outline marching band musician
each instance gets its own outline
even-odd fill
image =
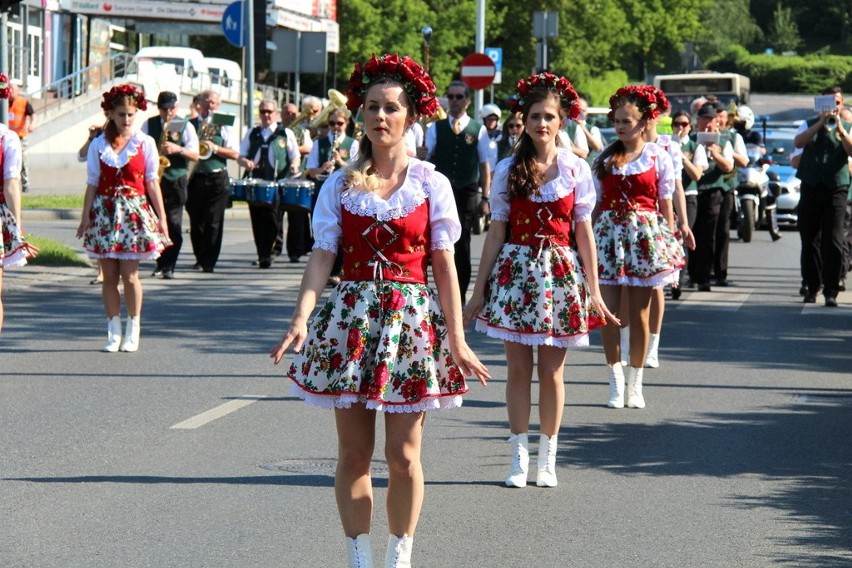
[[[161,157],[165,157],[169,164],[159,180],[166,213],[169,232],[173,245],[167,248],[156,261],[156,267],[151,276],[173,279],[177,260],[182,246],[182,223],[183,209],[187,201],[188,171],[188,161],[198,161],[199,140],[194,126],[188,121],[184,121],[182,131],[177,131],[167,128],[168,123],[176,118],[179,104],[177,94],[167,91],[160,91],[157,101],[158,116],[151,117],[142,125],[141,130],[158,142],[158,147]]]
[[[310,221],[308,214],[300,211],[287,211],[287,232],[286,239],[283,233],[283,217],[279,225],[279,232],[273,247],[273,256],[279,256],[286,247],[289,258],[292,263],[298,262],[300,257],[308,253],[312,245],[312,241]],[[302,100],[302,114],[298,116],[298,107],[292,103],[285,104],[282,122],[292,130],[296,138],[301,158],[299,170],[304,171],[307,158],[313,146],[310,125],[312,118],[320,114],[321,106],[321,100],[314,96],[305,96]]]
[[[239,156],[238,137],[232,126],[211,124],[212,115],[220,106],[220,95],[212,90],[205,90],[202,94],[198,117],[190,121],[199,134],[200,143],[209,149],[209,157],[203,152],[199,152],[199,161],[188,184],[188,193],[186,208],[190,221],[190,237],[196,261],[193,269],[209,273],[213,272],[221,250],[225,212],[229,196],[229,178],[227,170],[227,159],[236,160]]]
[[[266,99],[259,104],[260,125],[256,126],[247,132],[240,145],[240,156],[237,161],[246,171],[246,176],[267,180],[277,180],[286,176],[298,174],[300,167],[300,155],[299,146],[293,131],[277,121],[278,117],[277,102],[273,99]],[[279,206],[248,203],[249,210],[258,259],[258,265],[262,270],[271,267],[273,257],[273,248],[283,219],[282,210]]]
[[[328,135],[316,140],[307,161],[306,168],[306,175],[315,181],[312,206],[316,203],[320,189],[329,175],[353,162],[357,158],[359,147],[359,141],[346,134],[346,127],[351,116],[351,112],[346,107],[334,109],[329,113],[327,119]],[[340,282],[340,271],[342,267],[342,258],[339,253],[328,282],[332,286]]]

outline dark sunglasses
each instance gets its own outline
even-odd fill
[[[520,128],[524,125],[520,124],[511,124],[511,122],[508,126],[508,128],[512,129],[519,128]]]
[[[462,100],[468,97],[465,96],[467,95],[461,94],[447,94],[446,96],[448,100],[454,100],[452,99],[458,100]]]
[[[680,122],[676,121],[671,124],[674,126],[685,127],[690,125],[690,123],[688,122]]]
[[[275,112],[274,110],[264,109],[260,109],[259,112],[259,114],[268,114],[270,115],[274,113]]]
[[[329,122],[328,124],[331,126],[341,126],[345,124],[345,122]]]

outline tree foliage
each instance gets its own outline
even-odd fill
[[[791,8],[785,8],[779,5],[775,9],[767,38],[768,43],[778,52],[792,51],[797,49],[802,43],[801,38],[799,34],[798,27],[793,19]]]

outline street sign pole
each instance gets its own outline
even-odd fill
[[[477,0],[476,26],[475,51],[477,53],[481,53],[484,51],[485,19],[485,0]],[[482,90],[477,90],[475,93],[474,108],[474,116],[478,116],[479,111],[483,105],[483,95]]]
[[[252,128],[254,117],[253,111],[254,103],[254,86],[255,66],[254,62],[255,58],[254,49],[254,13],[253,4],[255,0],[243,0],[244,7],[243,18],[243,41],[246,60],[245,70],[246,74],[246,89],[247,93],[246,108],[246,116],[244,124],[245,128]]]

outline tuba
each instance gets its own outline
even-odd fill
[[[309,127],[313,129],[325,124],[327,122],[329,114],[334,110],[346,108],[347,100],[346,96],[341,92],[334,89],[329,89],[328,92],[329,102],[326,106],[310,123]]]

